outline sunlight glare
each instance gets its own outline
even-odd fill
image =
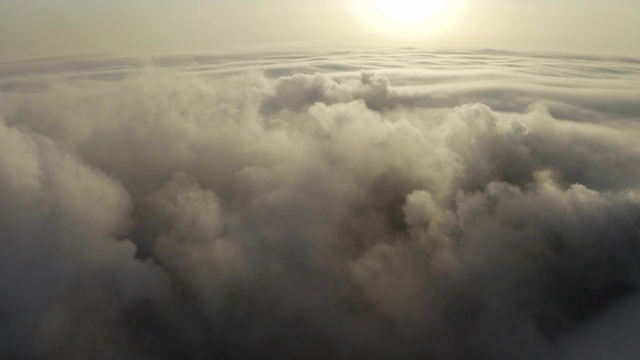
[[[462,13],[466,0],[352,0],[355,11],[368,29],[374,33],[398,39],[411,40],[419,39],[444,33],[455,27]]]
[[[446,0],[375,0],[375,5],[376,9],[386,16],[396,21],[404,23],[413,23],[423,21],[433,16],[434,16],[444,8],[446,4]]]

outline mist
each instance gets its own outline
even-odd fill
[[[176,53],[131,57],[49,59],[1,64],[0,73],[0,357],[11,359],[537,359],[632,358],[637,353],[632,334],[637,334],[638,290],[640,283],[640,152],[639,61],[633,58],[497,51],[429,51],[407,48],[362,52]]]

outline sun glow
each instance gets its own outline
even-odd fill
[[[436,15],[443,10],[446,4],[446,0],[375,0],[374,3],[376,9],[386,16],[396,21],[404,23],[413,23],[423,21],[431,17]]]
[[[358,13],[366,26],[376,34],[393,36],[399,38],[414,39],[445,32],[452,28],[460,16],[465,0],[352,0]]]

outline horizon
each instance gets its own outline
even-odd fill
[[[4,61],[81,54],[119,54],[134,51],[152,52],[205,48],[220,48],[291,44],[315,47],[327,46],[346,47],[381,43],[385,46],[401,42],[401,46],[474,48],[483,47],[508,49],[512,47],[547,50],[555,49],[572,52],[586,52],[617,53],[638,56],[640,49],[640,37],[634,27],[640,20],[640,4],[624,0],[607,1],[575,0],[560,4],[554,2],[521,0],[517,3],[498,0],[479,2],[471,0],[449,0],[451,9],[417,24],[399,25],[397,21],[386,20],[372,8],[373,0],[326,1],[254,0],[240,4],[228,0],[212,2],[201,0],[126,3],[119,0],[87,2],[65,0],[54,3],[42,0],[10,1],[0,3],[0,61]],[[425,26],[419,24],[437,24],[440,16],[442,24]]]

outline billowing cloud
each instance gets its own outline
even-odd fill
[[[332,54],[332,61],[264,54],[262,62],[202,55],[167,56],[142,61],[124,58],[57,63],[5,64],[0,82],[3,98],[0,128],[0,348],[4,357],[173,359],[186,358],[540,359],[583,359],[584,347],[611,347],[618,358],[629,355],[633,347],[597,332],[621,333],[633,326],[619,319],[636,312],[640,249],[640,131],[636,106],[638,63],[627,59],[589,58],[581,70],[560,57],[493,52],[426,54],[421,58],[408,49],[401,66],[397,54]],[[495,76],[475,71],[477,64],[494,64]],[[600,69],[601,64],[615,64],[624,75]]]

